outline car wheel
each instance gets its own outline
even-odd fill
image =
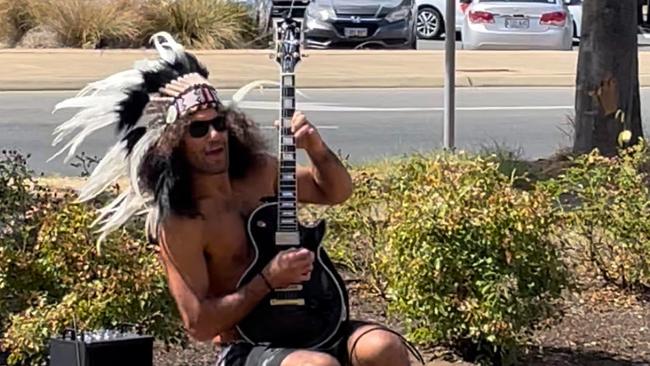
[[[439,38],[444,29],[442,16],[437,9],[429,7],[423,7],[418,10],[418,14],[416,24],[416,34],[419,39],[423,39],[430,40]]]
[[[573,25],[573,38],[579,38],[579,36],[577,30],[577,25],[574,20]]]

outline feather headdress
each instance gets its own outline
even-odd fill
[[[53,112],[71,108],[80,109],[74,116],[55,128],[53,145],[59,144],[66,138],[71,138],[50,160],[66,152],[65,162],[72,158],[82,142],[95,131],[112,125],[117,127],[119,141],[111,147],[98,164],[79,193],[78,202],[91,200],[118,181],[126,178],[129,184],[116,198],[99,210],[99,214],[93,226],[100,224],[98,246],[107,234],[123,225],[131,216],[147,213],[147,233],[155,237],[155,227],[160,216],[160,209],[154,200],[155,192],[142,190],[140,169],[150,148],[160,139],[166,127],[173,125],[196,110],[220,106],[216,90],[208,81],[209,71],[192,54],[185,51],[168,33],[161,32],[153,35],[152,39],[160,59],[137,62],[132,70],[123,71],[89,84],[76,95],[57,104]],[[160,179],[155,187],[165,186],[165,171],[161,168]]]

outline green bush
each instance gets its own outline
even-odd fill
[[[420,343],[448,343],[459,345],[468,342],[488,356],[500,356],[505,363],[513,358],[519,338],[536,323],[554,314],[553,303],[567,283],[568,275],[551,240],[553,227],[559,216],[548,194],[539,190],[521,191],[514,188],[512,178],[499,173],[499,164],[488,159],[460,156],[416,156],[384,165],[355,176],[356,193],[347,204],[328,213],[332,230],[329,236],[333,257],[340,260],[347,258],[354,263],[371,263],[366,268],[387,296],[390,312],[404,322],[409,338]]]
[[[625,288],[650,288],[650,192],[648,176],[644,171],[650,162],[646,145],[639,145],[622,152],[619,157],[610,158],[599,155],[597,151],[574,159],[572,166],[561,176],[546,183],[545,187],[561,202],[564,209],[563,232],[562,241],[565,248],[578,255],[573,258],[576,263],[586,263],[607,281]]]
[[[2,333],[1,348],[10,352],[9,363],[13,365],[36,365],[44,361],[47,339],[73,326],[73,318],[79,328],[89,330],[113,327],[121,323],[139,324],[144,331],[167,343],[182,343],[186,341],[175,305],[168,292],[163,270],[153,249],[144,243],[141,220],[136,220],[126,227],[110,236],[102,246],[101,255],[96,252],[96,234],[88,227],[95,217],[95,207],[84,204],[75,204],[66,196],[56,196],[50,192],[42,195],[35,190],[24,161],[18,154],[0,161],[0,181],[2,189],[0,199],[3,206],[1,223],[10,223],[0,236],[0,301]],[[100,204],[108,197],[101,197],[96,204]],[[26,201],[33,204],[29,210]],[[6,211],[9,206],[15,211]]]
[[[255,27],[245,7],[226,0],[190,0],[178,1],[156,0],[144,0],[144,25],[143,34],[148,37],[157,32],[163,30],[168,32],[174,36],[178,42],[189,48],[220,49],[241,47],[253,38]]]

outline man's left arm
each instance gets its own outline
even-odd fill
[[[346,168],[340,160],[325,143],[316,129],[301,112],[296,112],[292,120],[292,127],[297,147],[305,149],[312,163],[311,167],[297,167],[298,201],[320,204],[339,204],[348,199],[352,193],[352,183],[350,175]]]

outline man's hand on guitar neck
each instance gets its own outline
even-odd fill
[[[323,140],[317,129],[306,117],[301,111],[295,111],[291,124],[297,148],[305,149],[312,163],[312,168],[298,167],[297,172],[298,188],[298,197],[300,202],[323,204],[336,204],[341,203],[348,199],[352,193],[352,180],[346,168],[335,154],[329,148]],[[276,126],[279,126],[279,121],[276,121]]]

